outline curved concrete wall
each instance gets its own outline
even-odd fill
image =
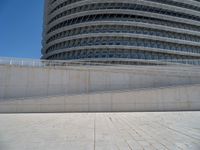
[[[48,67],[44,68],[24,67],[4,65],[0,65],[0,99],[17,98],[40,96],[57,95],[63,94],[67,95],[98,92],[103,91],[125,90],[128,89],[150,88],[170,86],[191,84],[195,84],[200,83],[200,72],[199,68],[188,67],[174,66],[128,66],[120,67],[104,66],[106,67],[98,66],[87,66],[59,68],[59,67],[54,68]]]

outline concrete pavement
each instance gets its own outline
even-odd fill
[[[144,149],[151,150],[160,149],[173,150],[177,149],[184,150],[200,150],[200,112],[143,112],[141,113],[83,113],[39,114],[0,114],[0,150],[137,150]]]

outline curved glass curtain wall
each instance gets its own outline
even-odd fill
[[[116,0],[116,2],[109,0],[102,2],[98,0],[46,0],[46,7],[44,23],[43,52],[43,59],[74,60],[105,59],[117,59],[150,60],[169,59],[177,60],[186,59],[200,59],[200,1],[193,1],[188,3],[178,0],[148,0],[140,2],[136,0],[132,1],[120,1]]]

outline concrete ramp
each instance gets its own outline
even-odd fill
[[[61,96],[41,97],[30,98],[20,99],[12,99],[8,100],[0,101],[0,113],[17,113],[32,112],[37,113],[44,112],[48,113],[53,112],[106,112],[137,111],[162,111],[193,110],[200,110],[200,84],[196,85],[178,86],[159,88],[150,88],[134,90],[120,91],[107,92],[88,94],[84,94],[68,96],[66,95]]]

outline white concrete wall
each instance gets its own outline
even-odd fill
[[[200,83],[200,70],[194,69],[196,68],[187,69],[176,67],[154,67],[141,67],[133,66],[128,68],[120,67],[69,67],[64,69],[54,68],[34,68],[28,67],[6,66],[0,65],[0,100],[12,98],[18,98],[39,96],[58,95],[63,94],[67,95],[76,94],[92,93],[93,92],[106,91],[121,90],[154,87],[160,87],[174,85],[183,85],[187,84]]]
[[[200,110],[200,85],[192,85],[190,86],[182,86],[162,88],[146,89],[127,91],[120,91],[104,93],[88,94],[77,95],[71,96],[65,96],[33,98],[21,99],[5,100],[0,102],[0,113],[7,113],[38,112],[97,112],[103,112],[107,111],[111,112],[128,111],[157,111],[190,110]]]

